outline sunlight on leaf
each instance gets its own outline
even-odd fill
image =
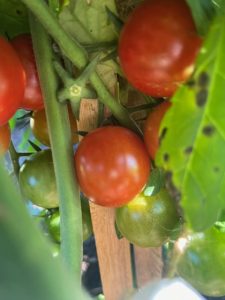
[[[59,15],[59,19],[61,24],[67,32],[68,32],[81,43],[107,42],[110,41],[115,40],[116,36],[115,26],[109,20],[108,16],[106,12],[106,5],[112,12],[116,13],[115,4],[113,0],[89,0],[91,1],[83,0],[77,0],[75,1],[70,1],[70,5],[65,7]]]

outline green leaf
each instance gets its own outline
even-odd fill
[[[208,30],[212,20],[216,13],[219,7],[220,1],[220,0],[213,1],[211,0],[197,0],[199,1],[193,0],[187,0],[187,2],[190,7],[192,11],[192,14],[194,19],[199,33],[205,35],[205,34]]]
[[[28,17],[26,7],[20,2],[22,1],[14,0],[0,0],[0,34],[2,34],[8,37],[12,38],[17,35],[23,33],[29,32]]]
[[[69,33],[77,40],[81,43],[85,43],[108,42],[117,39],[117,34],[113,24],[109,20],[106,11],[105,7],[107,6],[112,12],[116,13],[116,10],[114,0],[74,0],[70,1],[70,5],[65,7],[62,11],[59,16],[60,23],[68,33]]]
[[[0,184],[1,188],[0,207],[0,276],[0,291],[1,299],[8,300],[16,299],[19,300],[72,300],[77,299],[84,300],[91,299],[81,291],[79,279],[69,273],[64,264],[59,258],[53,258],[51,253],[50,246],[46,239],[41,233],[29,214],[21,197],[19,192],[3,167],[2,161],[0,161]]]
[[[166,169],[172,192],[181,197],[181,205],[183,209],[185,218],[194,230],[204,230],[213,224],[217,219],[220,213],[221,209],[225,207],[225,157],[224,153],[225,145],[225,107],[224,103],[225,95],[225,20],[223,16],[216,19],[210,31],[197,61],[197,69],[192,80],[185,86],[181,87],[172,99],[172,106],[169,110],[164,119],[161,127],[162,141],[157,157],[157,164]]]

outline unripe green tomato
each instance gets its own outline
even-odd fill
[[[23,194],[26,200],[29,200],[36,205],[46,208],[53,208],[58,207],[59,203],[57,192],[55,175],[54,170],[51,151],[48,149],[36,153],[32,155],[25,161],[20,170],[19,177],[19,182],[22,194]]]
[[[83,241],[87,240],[91,235],[93,231],[92,229],[92,225],[90,213],[89,206],[88,202],[86,201],[81,200],[82,214],[83,237]],[[48,216],[46,220],[48,228],[49,231],[52,237],[56,242],[60,243],[61,239],[60,238],[60,217],[59,210],[58,210],[54,212],[49,216]]]
[[[132,243],[141,247],[157,247],[162,246],[162,244],[168,241],[175,231],[179,230],[179,217],[174,200],[171,198],[166,189],[162,188],[160,192],[152,196],[146,196],[143,192],[137,195],[134,199],[124,206],[116,209],[116,223],[121,234]]]
[[[180,257],[177,267],[177,274],[182,277],[201,293],[207,296],[216,297],[225,296],[225,233],[213,227],[206,231],[192,234],[187,236],[186,238],[180,238],[177,242],[178,254]]]

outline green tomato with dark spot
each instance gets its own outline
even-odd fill
[[[180,219],[177,210],[175,201],[170,196],[164,187],[160,192],[152,196],[147,196],[143,192],[137,195],[134,199],[124,206],[116,209],[116,223],[120,232],[127,240],[136,245],[142,247],[157,247],[161,246],[165,243],[180,230]]]
[[[54,208],[59,206],[59,200],[57,192],[56,182],[53,163],[51,150],[47,149],[36,153],[32,155],[25,161],[20,170],[19,175],[19,182],[22,194],[26,200],[30,200],[35,205],[45,208]]]

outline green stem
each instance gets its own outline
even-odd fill
[[[42,92],[44,96],[45,106],[49,130],[51,144],[56,177],[58,191],[60,202],[60,209],[61,225],[60,227],[62,240],[61,247],[62,256],[68,267],[77,277],[81,272],[82,250],[82,225],[81,208],[79,194],[79,190],[74,171],[74,164],[72,142],[70,126],[68,115],[67,106],[59,103],[56,96],[58,88],[58,84],[57,79],[53,65],[54,60],[51,41],[44,29],[34,16],[30,14],[30,23],[33,42],[35,55],[41,84]],[[39,3],[41,1],[35,1]]]
[[[18,179],[20,167],[19,163],[18,159],[19,161],[20,156],[17,152],[12,142],[12,140],[10,144],[9,151],[13,167],[14,173]]]
[[[21,0],[33,13],[37,17],[40,22],[46,29],[53,38],[58,44],[65,56],[66,56],[71,60],[74,65],[80,69],[84,68],[88,62],[88,58],[85,50],[81,47],[79,43],[70,37],[59,24],[57,18],[53,15],[44,1],[30,0]],[[112,113],[118,120],[122,125],[131,129],[139,134],[142,134],[136,123],[131,119],[127,110],[115,100],[106,87],[96,72],[91,75],[90,80],[98,95],[101,102],[107,106],[108,106]]]

